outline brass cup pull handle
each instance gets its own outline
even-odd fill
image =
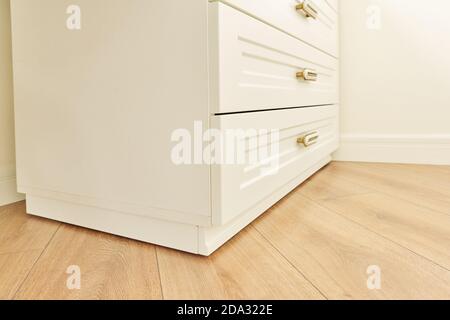
[[[305,147],[309,147],[317,143],[319,139],[320,136],[318,132],[312,132],[300,137],[297,139],[297,143],[302,145]]]
[[[296,6],[296,10],[301,13],[307,18],[317,19],[319,14],[319,12],[317,8],[308,0],[304,0],[304,1]]]
[[[314,70],[309,69],[305,69],[297,73],[297,79],[301,79],[307,81],[317,81],[318,77],[318,73]]]

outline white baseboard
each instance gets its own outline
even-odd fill
[[[14,177],[10,177],[8,178],[0,178],[0,206],[1,206],[5,205],[24,200],[25,198],[24,194],[19,194],[17,191],[17,187],[16,178]]]
[[[341,144],[340,148],[334,155],[334,160],[339,161],[372,162],[400,163],[411,164],[450,165],[450,135],[371,135],[345,134],[341,136]]]

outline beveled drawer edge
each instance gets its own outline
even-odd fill
[[[210,4],[211,3],[220,3],[228,6],[245,14],[250,17],[255,19],[281,32],[293,38],[329,56],[336,59],[339,59],[339,57],[332,54],[306,41],[296,36],[291,33],[276,26],[265,20],[261,19],[258,17],[249,12],[238,7],[230,3],[226,0],[208,0]]]

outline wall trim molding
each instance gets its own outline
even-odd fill
[[[341,137],[341,143],[340,148],[334,155],[334,160],[339,161],[372,162],[400,163],[413,164],[450,165],[450,134],[438,135],[404,135],[406,134],[398,135],[354,134],[343,134]]]
[[[14,177],[0,178],[0,206],[1,206],[13,203],[24,200],[25,198],[24,194],[19,194],[17,191],[17,187],[16,176],[12,176]]]

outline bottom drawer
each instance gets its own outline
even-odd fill
[[[247,211],[297,177],[336,150],[338,146],[338,105],[328,106],[239,114],[217,116],[212,118],[212,127],[218,129],[214,137],[215,145],[209,149],[214,150],[212,162],[213,225],[224,225]]]

